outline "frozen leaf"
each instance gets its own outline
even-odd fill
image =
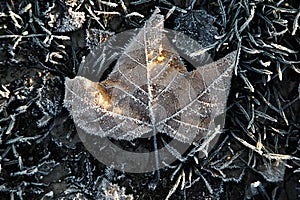
[[[264,164],[258,166],[257,172],[261,174],[267,181],[272,182],[279,182],[284,180],[285,170],[285,165],[281,160],[280,162],[279,160],[272,163],[271,161],[267,161],[263,163]]]
[[[224,114],[227,98],[229,92],[235,54],[234,52],[213,63],[207,53],[193,57],[186,53],[198,50],[201,46],[182,34],[163,29],[164,16],[155,13],[147,22],[145,26],[136,34],[124,48],[117,48],[113,43],[120,45],[115,36],[111,42],[102,45],[88,56],[79,74],[73,79],[66,79],[66,87],[65,104],[69,109],[74,119],[75,124],[87,134],[102,138],[109,137],[114,139],[131,141],[141,138],[154,137],[158,134],[163,134],[181,143],[188,144],[195,142],[201,143],[199,151],[206,155],[216,141],[224,124]],[[101,76],[113,60],[117,60],[113,69],[106,79]],[[197,68],[191,71],[187,70],[183,60],[187,60]],[[183,44],[188,45],[185,52]],[[200,62],[204,66],[197,66]],[[154,138],[154,143],[158,142]],[[177,157],[175,152],[173,157]]]

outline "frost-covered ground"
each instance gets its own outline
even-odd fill
[[[300,80],[299,48],[300,44],[300,5],[298,0],[280,1],[247,0],[179,1],[164,0],[156,1],[141,0],[137,1],[56,0],[51,1],[12,0],[0,2],[0,171],[0,199],[113,199],[117,196],[121,199],[165,199],[168,195],[172,199],[300,199],[300,104],[299,100]],[[163,15],[169,16],[165,22],[167,28],[183,32],[203,45],[211,48],[210,52],[216,60],[237,49],[240,57],[232,82],[226,117],[225,131],[208,157],[197,160],[190,158],[183,162],[179,161],[161,171],[160,181],[157,183],[152,173],[132,174],[121,172],[105,166],[99,162],[85,149],[78,136],[72,119],[63,104],[65,77],[73,78],[76,74],[83,57],[98,45],[116,33],[142,26],[149,17],[157,6]]]

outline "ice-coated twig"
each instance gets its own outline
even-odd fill
[[[139,0],[131,2],[130,3],[130,4],[135,5],[145,4],[146,3],[151,2],[151,0]]]
[[[43,37],[47,35],[45,34],[36,34],[22,35],[18,35],[12,34],[14,35],[0,35],[0,39],[13,38],[23,38],[38,37]]]
[[[51,172],[53,170],[55,166],[59,165],[60,164],[53,160],[49,160],[51,161],[45,161],[41,163],[40,162],[37,166],[33,166],[25,169],[21,171],[11,173],[10,175],[13,177],[16,176],[31,176],[36,174],[40,174],[45,175],[49,174],[49,171],[43,171],[39,169],[42,168],[42,167],[50,165],[51,166],[50,168]]]
[[[252,92],[256,91],[255,90],[253,86],[247,77],[245,76],[241,73],[239,73],[239,75],[245,83],[250,91]]]
[[[106,5],[110,7],[114,7],[114,8],[118,6],[118,5],[119,4],[108,1],[106,1],[98,0],[98,3],[101,4]]]
[[[30,144],[29,140],[30,141],[31,140],[35,140],[41,137],[41,135],[37,135],[35,136],[29,137],[19,136],[14,138],[7,141],[6,140],[6,144],[22,143],[26,143],[25,142]]]
[[[85,4],[85,7],[86,9],[92,17],[100,26],[104,31],[105,29],[105,28],[101,22],[99,21],[100,19],[101,18],[97,17],[89,5]]]
[[[299,25],[300,11],[299,11],[296,16],[293,23],[293,28],[292,35],[295,35],[297,30],[299,29]]]
[[[10,9],[9,14],[9,15],[13,21],[16,28],[17,27],[19,29],[23,28],[22,27],[21,23],[22,24],[23,24],[23,20],[22,20],[21,16],[20,16],[12,11]]]
[[[256,6],[255,5],[251,5],[250,12],[250,14],[248,18],[240,28],[239,29],[240,34],[249,24],[252,20],[255,14],[255,10]]]
[[[50,62],[54,64],[59,64],[59,62],[55,61],[54,58],[62,59],[63,57],[64,56],[59,53],[61,52],[52,52],[47,54],[45,62]]]
[[[125,14],[128,14],[127,8],[123,0],[121,0],[119,1],[123,10]]]
[[[183,174],[181,172],[180,174],[174,185],[169,192],[165,199],[165,200],[169,200],[172,195],[173,193],[174,195],[174,193],[178,187],[182,178]]]
[[[144,18],[144,15],[141,14],[137,12],[132,12],[130,13],[125,15],[126,18],[134,16],[137,17]]]
[[[34,16],[33,18],[36,23],[40,26],[43,31],[46,31],[44,32],[48,35],[52,35],[52,32],[46,28],[44,22],[42,21],[38,18]]]
[[[10,116],[11,120],[5,134],[8,135],[10,135],[12,130],[14,127],[16,121],[15,116],[16,115],[10,115],[9,118]]]
[[[49,37],[47,36],[51,37],[49,39],[45,40],[45,43],[52,40],[53,38],[63,40],[70,40],[70,37],[69,36],[57,35],[52,35],[50,36],[47,34],[37,34],[21,35],[16,35],[12,34],[14,35],[0,35],[0,39],[13,38],[24,38],[45,37]]]
[[[19,14],[22,14],[27,12],[32,9],[32,4],[30,3],[28,3],[27,6],[26,6],[19,11]]]
[[[224,6],[221,0],[218,0],[218,4],[220,8],[220,10],[222,17],[222,21],[224,28],[225,28],[227,20]]]
[[[233,133],[231,131],[231,135],[245,146],[249,148],[257,153],[262,156],[269,159],[282,160],[295,160],[299,161],[300,159],[300,158],[294,156],[281,154],[277,154],[273,153],[265,152],[266,150],[263,151],[260,147],[260,149],[252,145],[246,141],[240,138]]]
[[[98,15],[119,15],[119,16],[122,14],[116,11],[93,11]]]
[[[174,5],[166,0],[160,0],[160,2],[165,4],[171,7],[172,8],[175,6],[175,10],[182,13],[188,13],[188,11],[177,6]],[[139,2],[140,3],[138,4],[143,3],[147,1],[151,1],[150,0],[146,0],[142,1],[144,0],[140,0],[135,2]],[[136,4],[134,1],[132,4]]]

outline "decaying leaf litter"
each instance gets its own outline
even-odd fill
[[[112,5],[81,1],[76,2],[70,1],[47,5],[31,1],[31,9],[25,1],[18,4],[1,4],[1,26],[6,28],[1,30],[1,40],[5,42],[1,50],[1,90],[4,96],[1,100],[1,127],[2,151],[1,170],[3,195],[35,198],[48,197],[77,196],[88,199],[101,194],[101,180],[105,177],[110,181],[126,187],[126,193],[131,193],[136,198],[158,197],[169,192],[179,179],[184,177],[177,167],[161,174],[162,179],[161,184],[166,183],[162,191],[148,189],[149,183],[138,182],[142,179],[151,181],[152,173],[136,177],[103,167],[90,156],[81,145],[71,122],[66,111],[62,105],[63,94],[59,95],[64,89],[63,82],[66,75],[71,77],[75,75],[82,57],[88,53],[83,48],[86,41],[75,39],[76,35],[88,35],[87,32],[102,36],[102,39],[85,39],[95,42],[104,40],[119,29],[141,27],[154,9],[155,3],[139,1],[131,4],[119,2]],[[299,70],[297,46],[299,39],[297,1],[262,2],[234,1],[194,2],[194,7],[187,3],[162,1],[157,4],[166,14],[174,10],[167,21],[167,29],[178,26],[175,19],[179,17],[188,17],[184,10],[201,8],[217,18],[214,24],[218,30],[215,44],[210,47],[216,61],[235,48],[240,49],[240,62],[237,68],[229,99],[225,135],[210,156],[197,164],[193,159],[180,164],[185,170],[185,180],[189,179],[189,165],[198,170],[198,175],[193,175],[194,184],[181,190],[181,181],[171,198],[191,198],[199,193],[199,187],[204,189],[200,196],[242,197],[273,197],[285,199],[297,196],[296,187],[284,187],[282,183],[289,186],[297,183],[298,161],[294,158],[298,156],[299,124],[299,102],[298,98]],[[74,11],[85,12],[85,21],[82,28],[73,32],[58,32],[56,22],[62,20],[70,7]],[[274,169],[285,169],[284,182],[274,182],[276,177],[271,176]],[[104,12],[118,12],[121,14],[94,15],[97,10]],[[28,158],[27,152],[37,152],[36,149],[41,149],[37,155]],[[33,122],[26,126],[21,122],[31,118]],[[11,75],[10,70],[18,69],[18,75]],[[284,166],[275,160],[285,159]],[[232,180],[240,180],[236,187]],[[103,25],[106,31],[98,32]],[[37,126],[38,119],[43,125]],[[151,9],[141,9],[141,5]],[[57,12],[61,8],[66,12]],[[51,27],[51,16],[54,21]],[[125,183],[121,180],[132,180]],[[44,14],[46,11],[54,15]]]

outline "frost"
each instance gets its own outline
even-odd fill
[[[101,189],[102,187],[103,192],[100,197],[99,195],[97,198],[99,199],[114,200],[118,199],[119,200],[134,200],[133,195],[126,195],[125,193],[125,189],[124,187],[120,188],[117,184],[113,184],[108,181],[109,180],[103,179],[101,185]]]
[[[94,49],[95,48],[100,44],[108,39],[114,34],[113,32],[105,31],[98,29],[87,29],[86,32],[86,44],[90,49]]]
[[[202,10],[192,10],[186,13],[182,13],[175,19],[176,25],[175,30],[184,32],[186,34],[192,38],[196,40],[204,47],[208,46],[212,44],[216,41],[215,37],[217,34],[217,29],[213,24],[215,20],[215,18],[207,13],[206,11]]]
[[[107,190],[121,191],[121,185],[127,188],[136,198],[151,199],[164,199],[167,195],[172,199],[221,199],[226,197],[243,199],[295,199],[298,190],[295,183],[299,182],[299,102],[299,55],[298,57],[300,12],[296,1],[243,1],[156,1],[142,0],[133,2],[125,1],[107,1],[63,0],[59,1],[2,1],[0,16],[1,24],[0,71],[0,115],[1,173],[0,196],[4,199],[77,199],[105,199],[101,183],[104,177],[112,182],[103,187]],[[112,166],[107,170],[102,169],[103,165],[95,160],[84,148],[79,141],[78,135],[74,131],[74,125],[62,106],[62,100],[65,89],[61,82],[66,76],[73,77],[79,68],[78,63],[89,50],[96,56],[85,56],[85,66],[98,76],[102,73],[101,80],[88,79],[94,83],[107,81],[118,63],[113,61],[121,57],[131,42],[125,37],[126,45],[109,43],[115,38],[113,31],[117,33],[135,27],[141,27],[141,23],[147,19],[155,6],[160,7],[165,15],[167,26],[182,32],[198,42],[191,42],[179,34],[169,40],[175,49],[162,48],[174,55],[179,55],[186,65],[187,74],[197,70],[190,66],[202,66],[213,62],[207,51],[214,53],[216,58],[221,58],[225,52],[237,48],[240,59],[239,65],[235,67],[235,78],[231,88],[231,97],[228,103],[226,131],[219,140],[222,144],[217,146],[213,142],[205,143],[214,148],[210,151],[202,146],[207,139],[193,140],[193,144],[184,155],[170,142],[170,138],[179,142],[178,138],[159,133],[156,139],[157,149],[165,149],[178,161],[171,163],[167,162],[164,169],[159,170],[161,177],[153,180],[155,172],[137,175],[118,171]],[[116,145],[133,153],[154,152],[154,138],[137,138],[130,141],[108,138],[115,145],[107,156],[101,150],[110,146],[105,143],[97,146],[100,155],[110,157],[123,157],[123,165],[131,163],[143,168],[150,163],[137,161],[133,156],[125,156],[117,151]],[[85,21],[80,23],[70,15],[68,9],[75,12],[84,13]],[[84,146],[89,141],[97,143],[100,137],[84,132],[83,136],[91,140],[82,140]],[[105,51],[95,46],[105,42]],[[170,100],[177,100],[173,92],[170,96]],[[80,75],[88,80],[80,68]],[[132,41],[136,38],[136,34],[130,37]],[[164,155],[159,154],[158,159],[163,159]],[[194,10],[202,8],[208,12]],[[111,66],[105,67],[107,62],[111,62]],[[67,32],[73,30],[77,33]]]
[[[67,5],[73,7],[77,6],[78,2],[78,0],[66,0],[65,3]]]
[[[267,161],[262,164],[263,165],[259,165],[257,170],[267,181],[272,182],[277,182],[282,181],[284,180],[285,170],[285,166],[283,162],[284,161],[279,160],[273,163],[271,161]]]
[[[73,79],[66,79],[66,84],[65,104],[72,114],[75,124],[87,134],[102,138],[109,137],[114,139],[131,141],[141,138],[154,137],[154,149],[157,149],[156,134],[163,134],[184,144],[200,143],[197,151],[201,152],[201,157],[207,155],[220,134],[224,124],[223,115],[225,110],[236,53],[232,53],[213,63],[207,53],[193,57],[188,54],[198,50],[202,47],[192,40],[189,44],[182,42],[189,39],[182,34],[163,29],[164,17],[156,11],[143,28],[138,32],[124,48],[119,48],[109,43],[105,43],[91,53],[78,75]],[[105,69],[105,65],[110,65],[113,59],[118,59],[112,71],[105,80],[98,82]],[[190,61],[197,69],[188,72],[183,61],[182,57]],[[178,153],[173,149],[170,154],[179,159]],[[116,52],[110,52],[116,48]],[[157,154],[155,160],[159,159]]]
[[[250,191],[247,193],[251,193],[249,194],[247,199],[254,198],[255,198],[256,195],[260,195],[264,197],[266,199],[270,199],[270,198],[267,193],[263,184],[259,181],[254,181],[256,182],[252,182],[250,186]],[[275,196],[274,194],[273,198],[274,200],[274,196]]]
[[[70,8],[69,8],[68,12],[64,13],[66,15],[60,20],[58,20],[57,25],[56,31],[61,32],[67,32],[76,30],[80,29],[85,21],[85,14],[84,12],[80,12],[74,11]]]

